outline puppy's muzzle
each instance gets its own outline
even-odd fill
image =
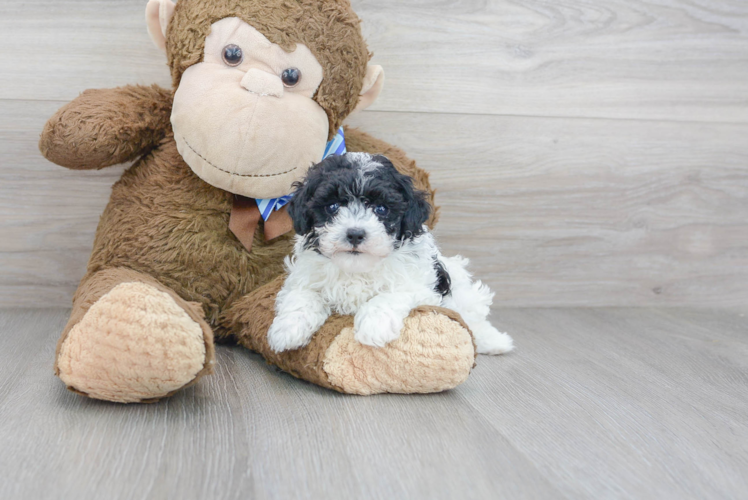
[[[346,237],[347,241],[355,248],[362,244],[366,238],[366,231],[360,228],[352,228],[347,230]]]

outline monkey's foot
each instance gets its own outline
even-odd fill
[[[368,395],[382,393],[433,393],[451,389],[464,382],[468,377],[474,364],[475,352],[472,338],[469,332],[456,317],[446,316],[447,311],[438,312],[435,308],[424,308],[413,311],[407,319],[399,338],[381,348],[364,345],[355,340],[353,327],[345,327],[334,339],[325,352],[323,368],[331,385],[342,392],[353,394]]]
[[[471,333],[457,314],[444,308],[422,307],[414,310],[408,318],[399,338],[382,348],[366,346],[354,340],[353,316],[332,316],[314,336],[309,344],[301,349],[276,353],[268,346],[267,331],[273,320],[275,297],[283,281],[278,279],[240,300],[229,312],[230,321],[239,343],[262,354],[266,360],[297,377],[340,392],[364,395],[383,393],[428,393],[439,392],[456,387],[468,378],[475,361],[475,348]]]
[[[169,395],[196,381],[199,376],[210,371],[212,366],[212,349],[207,349],[203,329],[170,295],[148,284],[134,282],[119,284],[94,303],[79,322],[71,329],[58,350],[57,368],[59,376],[70,389],[93,398],[117,402],[151,402]]]

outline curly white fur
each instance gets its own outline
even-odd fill
[[[320,252],[309,249],[305,237],[297,236],[294,256],[285,260],[289,275],[277,298],[275,319],[268,333],[269,346],[277,352],[303,347],[309,343],[313,335],[333,312],[354,315],[355,339],[363,344],[381,347],[398,338],[404,321],[413,308],[423,305],[443,306],[459,313],[473,332],[478,353],[499,354],[512,350],[513,342],[510,336],[495,329],[487,320],[493,295],[480,281],[473,282],[466,268],[469,260],[460,257],[442,258],[431,233],[426,232],[397,246],[384,231],[377,232],[374,226],[379,223],[361,211],[358,218],[368,221],[369,234],[378,234],[380,238],[372,238],[376,248],[357,254],[337,250],[334,234],[345,234],[343,228],[350,226],[345,221],[350,214],[339,215],[333,225],[321,233],[330,236],[328,247],[321,241]],[[434,257],[440,260],[451,277],[451,293],[444,297],[435,290],[438,278],[434,263]]]

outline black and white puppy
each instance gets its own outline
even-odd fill
[[[425,193],[415,190],[410,177],[400,174],[386,157],[359,153],[349,153],[342,156],[332,156],[310,169],[304,182],[298,183],[288,209],[297,235],[293,256],[286,259],[288,276],[276,300],[276,316],[268,334],[269,345],[277,352],[304,347],[333,312],[354,317],[355,339],[363,344],[381,347],[398,338],[405,320],[413,308],[423,305],[443,306],[458,312],[472,330],[479,353],[498,354],[510,351],[513,346],[512,337],[496,330],[487,320],[493,296],[488,287],[472,280],[466,269],[467,260],[459,256],[448,258],[442,256],[426,226],[430,211]]]

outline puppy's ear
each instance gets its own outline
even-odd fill
[[[423,226],[428,219],[431,213],[431,207],[427,200],[427,193],[415,189],[411,178],[398,173],[401,190],[408,204],[408,206],[402,218],[400,234],[400,238],[412,238],[418,236],[424,232]]]
[[[292,220],[294,229],[296,233],[303,236],[307,234],[312,230],[313,222],[310,209],[308,207],[311,202],[308,187],[299,181],[293,184],[294,189],[293,196],[287,207],[288,213]]]
[[[292,220],[295,232],[302,236],[308,234],[313,228],[314,221],[313,216],[312,202],[314,194],[316,190],[322,181],[321,164],[316,164],[309,169],[303,182],[297,182],[293,184],[294,190],[292,198],[288,205],[288,213]]]

